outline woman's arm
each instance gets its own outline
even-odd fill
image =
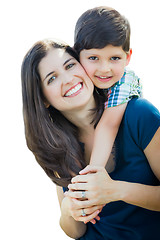
[[[89,199],[86,201],[77,201],[80,207],[85,208],[89,206],[109,203],[110,202],[121,200],[127,203],[135,205],[144,208],[155,211],[160,211],[160,186],[151,186],[137,183],[133,183],[122,181],[118,181],[112,180],[104,168],[100,167],[88,166],[83,170],[81,172],[82,175],[75,176],[72,180],[72,184],[69,185],[69,189],[71,190],[68,194],[68,196],[77,198],[82,192],[74,192],[73,189],[84,191],[86,191],[86,197]],[[148,160],[154,174],[160,181],[160,126],[154,136],[144,151],[145,154]]]
[[[152,170],[157,178],[160,180],[160,127],[159,127],[151,141],[148,145],[144,150],[144,152],[152,169]]]
[[[150,186],[141,184],[133,183],[121,182],[122,186],[121,186],[124,190],[124,191],[121,196],[121,200],[122,200],[128,203],[138,206],[151,210],[156,211],[160,211],[160,186]],[[156,177],[160,180],[160,127],[159,127],[151,141],[145,149],[144,152],[152,169],[152,170]]]
[[[104,112],[96,128],[95,133],[93,147],[90,160],[90,165],[95,165],[105,167],[110,155],[112,148],[114,142],[120,125],[127,103],[114,107],[107,108]]]
[[[63,230],[69,237],[74,238],[78,238],[84,235],[84,234],[86,230],[86,225],[83,223],[86,222],[86,223],[90,221],[94,224],[95,223],[96,223],[95,219],[99,220],[100,218],[97,216],[102,209],[102,206],[94,206],[90,207],[85,210],[86,216],[82,216],[82,208],[77,205],[77,203],[75,199],[72,199],[68,197],[64,197],[64,194],[62,188],[57,186],[57,193],[61,210],[60,225]]]
[[[84,234],[86,230],[86,226],[83,222],[79,222],[74,219],[71,215],[72,201],[70,198],[66,197],[64,197],[64,194],[62,188],[57,186],[57,193],[60,206],[61,210],[60,225],[63,231],[70,237],[75,239],[80,237]]]
[[[136,183],[132,183],[123,181],[115,181],[111,179],[106,171],[103,167],[89,166],[86,168],[86,172],[90,172],[92,174],[78,176],[73,180],[73,184],[69,185],[70,190],[67,195],[74,198],[78,198],[81,193],[80,191],[86,191],[86,196],[89,200],[83,201],[76,200],[78,206],[85,209],[90,206],[102,204],[106,204],[112,202],[121,200],[127,203],[131,204],[151,210],[160,211],[160,186],[150,186]],[[80,192],[74,192],[75,186]]]

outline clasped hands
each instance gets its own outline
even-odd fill
[[[78,175],[73,178],[72,179],[71,184],[68,185],[69,191],[65,192],[65,196],[69,198],[70,200],[70,209],[72,217],[77,221],[81,221],[85,223],[90,222],[94,224],[96,223],[96,220],[100,220],[100,217],[98,215],[102,210],[103,207],[108,203],[112,201],[115,201],[115,197],[114,186],[115,181],[112,180],[104,168],[102,167],[88,165],[88,166],[81,171],[80,170],[80,175]]]

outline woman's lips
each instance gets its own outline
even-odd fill
[[[70,97],[75,96],[79,93],[82,88],[83,84],[81,83],[79,83],[69,89],[65,94],[64,96],[66,97]]]

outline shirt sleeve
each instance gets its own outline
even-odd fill
[[[141,97],[142,95],[142,86],[140,83],[140,79],[136,76],[134,72],[130,70],[125,71],[123,77],[111,87],[107,89],[104,89],[104,92],[107,96],[107,100],[105,103],[105,109],[108,108],[113,107],[126,103],[132,99],[134,97]]]
[[[127,123],[129,126],[130,131],[137,145],[144,150],[148,145],[152,139],[157,130],[160,126],[160,114],[157,108],[152,105],[151,103],[144,99],[138,98],[139,99],[134,99],[129,102],[126,111]]]

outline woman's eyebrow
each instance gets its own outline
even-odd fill
[[[49,73],[48,73],[44,79],[43,81],[45,81],[45,79],[49,76],[55,72],[53,71]]]
[[[75,59],[73,57],[68,59],[64,62],[63,66],[69,62],[70,60]]]
[[[75,59],[73,57],[68,59],[63,63],[63,66],[69,62],[70,60]],[[55,71],[51,71],[53,72],[48,73],[44,79],[43,81],[45,81],[46,78],[52,74],[56,72]]]

